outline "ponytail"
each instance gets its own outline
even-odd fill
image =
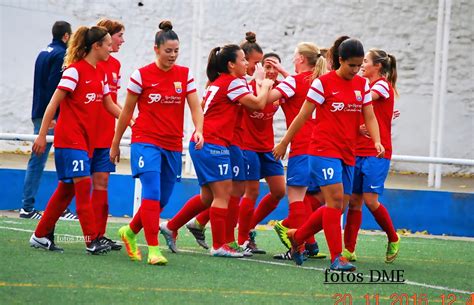
[[[373,64],[381,63],[380,74],[386,77],[388,82],[390,83],[393,89],[396,96],[398,96],[398,92],[396,87],[397,75],[397,71],[396,58],[392,54],[388,54],[386,51],[379,49],[369,49],[369,55],[372,60]]]
[[[221,73],[229,73],[228,66],[228,62],[232,62],[235,63],[237,58],[237,51],[242,50],[239,46],[234,44],[230,44],[223,47],[216,47],[212,49],[209,55],[208,60],[208,64],[206,69],[206,73],[209,80],[211,82],[218,78]]]
[[[396,96],[399,96],[398,91],[396,87],[397,75],[397,66],[396,59],[392,54],[388,54],[389,62],[390,62],[389,69],[387,75],[387,79],[390,83],[394,91]]]
[[[343,41],[344,41],[350,38],[349,36],[339,36],[335,41],[333,45],[328,51],[326,55],[327,60],[330,61],[332,70],[336,70],[340,67],[339,58],[339,47]]]
[[[314,43],[306,42],[301,42],[296,46],[296,51],[306,59],[309,66],[313,67],[313,73],[311,79],[312,81],[327,72],[327,66],[325,58],[321,55],[321,51]]]
[[[99,43],[100,46],[103,40],[108,33],[107,29],[103,27],[98,26],[94,26],[90,28],[85,26],[81,26],[75,31],[70,40],[69,45],[66,51],[64,62],[64,67],[67,67],[72,64],[84,58],[90,51],[94,43]]]

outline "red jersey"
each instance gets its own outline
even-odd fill
[[[96,144],[96,148],[110,148],[114,136],[115,126],[115,117],[106,110],[103,106],[99,115],[100,118],[97,123],[97,130],[100,131],[97,135]],[[110,95],[114,103],[117,103],[117,91],[120,87],[120,71],[121,65],[119,61],[113,57],[109,56],[108,60],[99,62],[98,64],[107,74],[107,78],[110,91]]]
[[[346,80],[338,76],[336,71],[332,71],[314,80],[308,93],[307,100],[316,105],[316,113],[315,126],[312,135],[309,154],[316,156],[328,157],[342,159],[344,163],[351,166],[355,166],[355,148],[359,129],[361,112],[363,106],[371,105],[371,96],[369,86],[367,80],[357,75],[351,80]]]
[[[276,88],[277,90],[281,92],[285,99],[284,103],[280,104],[285,115],[287,128],[291,125],[292,122],[299,112],[306,98],[311,82],[312,71],[308,71],[293,76],[289,76],[282,81]],[[291,141],[289,158],[290,157],[307,154],[311,135],[314,124],[314,120],[308,120]]]
[[[68,91],[65,99],[61,101],[59,118],[55,129],[54,144],[55,148],[68,148],[88,151],[89,157],[92,157],[97,133],[97,127],[96,123],[99,119],[99,113],[103,107],[102,102],[104,97],[109,94],[109,90],[106,73],[100,66],[94,67],[83,59],[70,65],[63,73],[57,88]]]
[[[133,72],[127,90],[132,94],[138,95],[138,116],[132,130],[132,143],[149,143],[171,151],[182,151],[182,146],[184,115],[184,109],[186,96],[196,91],[194,79],[191,73],[187,67],[175,65],[168,71],[162,71],[154,62]]]
[[[275,103],[267,103],[263,110],[254,110],[244,107],[243,124],[246,131],[243,138],[244,143],[243,148],[249,150],[257,152],[268,152],[272,151],[274,144],[273,117],[279,107],[277,102]],[[256,95],[256,83],[254,79],[250,84],[250,85],[254,94]],[[275,87],[279,84],[275,80],[274,87]]]
[[[236,121],[235,124],[233,136],[231,142],[231,144],[240,148],[243,148],[244,140],[243,141],[244,136],[247,132],[244,129],[244,123],[243,119],[244,113],[244,109],[245,107],[239,104]]]
[[[229,74],[223,73],[214,81],[208,87],[205,97],[204,120],[203,136],[207,143],[229,147],[232,141],[236,124],[238,117],[239,110],[241,106],[238,101],[244,96],[251,93],[244,78],[238,78]]]
[[[385,78],[381,78],[370,84],[370,90],[376,92],[380,97],[372,102],[374,110],[378,123],[381,138],[381,142],[385,149],[385,154],[384,158],[391,159],[392,152],[391,133],[392,119],[394,107],[394,91],[390,84],[386,80]],[[359,133],[357,141],[356,152],[356,156],[375,156],[378,155],[371,138],[364,136]],[[361,118],[361,123],[364,123],[363,118]]]

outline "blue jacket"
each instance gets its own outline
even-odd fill
[[[34,76],[33,96],[32,119],[38,118],[42,118],[45,112],[47,106],[62,76],[62,68],[67,45],[61,40],[53,39],[52,43],[49,44],[47,48],[40,52],[36,60]]]

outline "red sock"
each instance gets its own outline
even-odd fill
[[[57,221],[69,204],[74,196],[74,184],[70,182],[70,184],[59,181],[58,185],[55,191],[48,202],[44,213],[36,228],[35,233],[36,237],[44,237],[53,231],[55,225]]]
[[[138,210],[134,216],[132,220],[129,224],[130,227],[132,231],[136,234],[138,234],[143,227],[141,216],[142,206],[140,206]]]
[[[300,201],[296,201],[289,204],[289,212],[287,220],[288,223],[290,228],[298,229],[305,221],[307,219],[306,208],[304,202]]]
[[[240,204],[238,222],[239,225],[238,230],[238,244],[241,245],[249,238],[250,227],[254,211],[255,201],[249,198],[243,197]]]
[[[327,207],[324,209],[323,220],[323,227],[325,236],[327,241],[331,256],[331,262],[333,262],[336,257],[341,254],[342,250],[342,240],[341,227],[340,223],[342,211],[335,208]]]
[[[259,223],[266,217],[274,210],[275,210],[278,205],[280,200],[279,200],[274,197],[273,197],[271,193],[267,193],[262,199],[259,203],[253,214],[251,225],[250,229],[254,229],[258,223]]]
[[[224,208],[210,207],[210,218],[212,235],[213,243],[213,248],[217,250],[225,244],[225,236],[226,220],[228,209]]]
[[[206,226],[209,221],[210,218],[209,213],[209,208],[208,208],[197,215],[196,218],[197,222],[203,227]]]
[[[141,209],[140,213],[144,231],[145,238],[149,246],[158,246],[159,219],[160,215],[160,201],[156,200],[142,199]]]
[[[235,241],[235,234],[234,236],[236,226],[238,221],[240,197],[237,197],[231,196],[229,201],[226,222],[226,243],[230,243]]]
[[[309,193],[305,194],[304,200],[305,204],[309,204],[312,210],[313,211],[317,210],[321,205],[320,201],[314,196],[311,194],[307,194]]]
[[[382,229],[386,232],[389,242],[394,242],[398,241],[398,237],[395,230],[390,216],[386,208],[380,203],[379,207],[374,211],[373,212],[371,211],[375,219]]]
[[[305,214],[307,215],[307,219],[305,219],[305,223],[307,220],[312,214],[313,213],[313,209],[310,201],[305,198],[309,197],[313,197],[307,195],[309,194],[305,195],[304,203],[305,207]],[[314,235],[311,235],[306,241],[306,243],[311,244],[317,243],[316,242]]]
[[[93,189],[91,200],[94,213],[95,220],[99,236],[100,237],[104,236],[105,234],[108,216],[108,194],[107,190],[97,190]]]
[[[287,218],[283,219],[282,221],[282,225],[288,228],[289,228],[291,227],[288,216]]]
[[[354,252],[357,240],[358,232],[360,228],[362,220],[362,211],[349,209],[348,211],[345,228],[344,229],[344,244],[345,248],[351,252]]]
[[[87,246],[90,242],[98,237],[96,224],[95,222],[93,209],[90,201],[91,199],[91,180],[89,177],[74,184],[75,189],[76,203],[76,210],[83,233]]]
[[[167,227],[173,231],[177,231],[183,226],[191,219],[198,214],[208,208],[204,205],[201,199],[200,195],[196,195],[188,200],[178,213],[168,222]]]
[[[303,244],[309,237],[313,235],[322,230],[323,226],[323,218],[324,210],[327,208],[323,206],[311,214],[309,219],[297,230],[294,236],[295,241],[299,245]]]

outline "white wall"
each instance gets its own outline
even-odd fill
[[[30,133],[33,128],[30,121],[33,69],[36,54],[51,41],[50,29],[54,21],[62,19],[70,22],[74,28],[80,25],[92,25],[98,18],[105,16],[122,20],[126,27],[125,37],[126,41],[117,57],[122,61],[123,85],[133,70],[153,60],[153,39],[159,22],[165,18],[172,20],[181,42],[180,64],[191,66],[201,89],[205,82],[205,69],[208,52],[212,47],[229,42],[238,43],[242,41],[245,32],[251,30],[257,32],[257,40],[265,51],[276,51],[282,56],[284,66],[292,72],[291,59],[295,45],[301,41],[311,41],[328,48],[336,37],[345,34],[360,39],[367,49],[373,47],[383,48],[396,56],[398,60],[400,97],[396,107],[402,112],[394,127],[394,154],[428,156],[429,148],[434,53],[436,35],[437,1],[431,0],[412,1],[408,0],[337,0],[333,1],[311,0],[293,0],[282,2],[258,0],[206,0],[160,1],[142,0],[143,6],[138,6],[139,1],[125,0],[115,0],[113,8],[109,5],[111,1],[95,0],[60,1],[56,0],[0,0],[1,25],[0,30],[0,106],[0,132]],[[474,38],[473,22],[474,2],[467,0],[453,0],[449,56],[448,89],[443,154],[447,157],[474,159],[474,100],[473,96]],[[394,169],[426,172],[428,165],[404,164],[394,164]],[[280,112],[277,117],[276,131],[278,140],[286,128]],[[473,168],[443,167],[450,172],[474,172]],[[0,142],[0,150],[10,150],[18,148],[18,144]],[[122,88],[119,97],[122,101],[126,91]]]

